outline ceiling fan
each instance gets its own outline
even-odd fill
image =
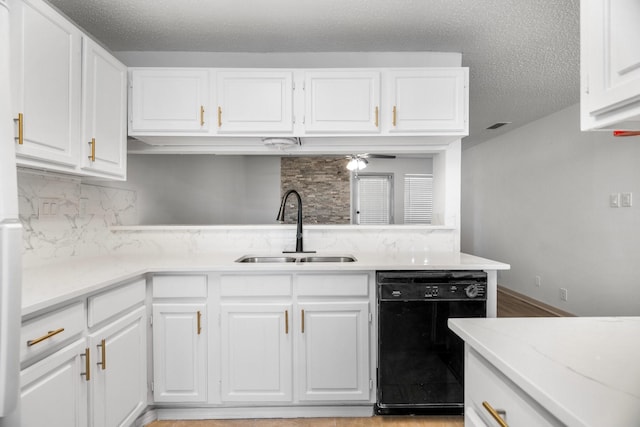
[[[357,177],[358,171],[362,170],[367,167],[368,163],[368,158],[393,159],[397,157],[394,155],[375,154],[365,153],[361,154],[347,155],[346,157],[349,161],[346,166],[349,171],[354,171]]]

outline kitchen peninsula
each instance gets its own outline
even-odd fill
[[[480,426],[494,422],[483,405],[484,401],[498,410],[509,425],[626,426],[636,426],[640,417],[640,369],[637,361],[640,356],[640,344],[632,338],[640,335],[640,317],[570,317],[566,318],[541,318],[449,319],[450,328],[465,341],[466,378],[465,393],[465,425]]]

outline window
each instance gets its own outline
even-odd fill
[[[433,200],[433,175],[427,174],[405,174],[404,179],[404,224],[430,224],[432,220]]]
[[[353,223],[358,224],[393,224],[393,218],[392,204],[393,196],[393,176],[388,174],[361,174],[354,178],[354,188],[353,195],[355,211],[353,217]]]

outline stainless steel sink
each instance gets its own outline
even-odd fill
[[[234,261],[240,263],[292,263],[296,262],[296,258],[294,257],[280,256],[282,257],[272,256],[244,256]]]
[[[306,257],[299,258],[299,262],[306,263],[329,262],[337,263],[354,262],[357,260],[351,256],[308,256]]]

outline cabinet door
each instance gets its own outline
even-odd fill
[[[300,339],[299,350],[299,399],[309,401],[366,401],[370,400],[369,353],[369,317],[368,302],[311,302],[299,303],[296,313],[299,317],[300,330],[298,335]]]
[[[390,120],[385,120],[389,132],[458,132],[464,134],[468,133],[467,117],[467,92],[468,70],[464,68],[437,68],[433,69],[402,70],[389,71],[387,77],[389,105],[385,107],[385,117],[390,117]]]
[[[177,303],[161,304],[153,304],[153,325],[154,401],[159,402],[206,402],[207,370],[206,355],[207,333],[204,329],[206,314],[206,303]]]
[[[126,99],[127,68],[105,50],[86,37],[83,40],[83,97],[82,144],[84,148],[83,164],[85,169],[125,179],[126,175]]]
[[[305,131],[311,133],[380,133],[380,73],[375,71],[310,71],[305,73]]]
[[[218,133],[267,133],[271,132],[288,133],[293,132],[293,81],[291,72],[283,71],[223,71],[217,73],[217,95]]]
[[[222,401],[292,401],[292,333],[291,303],[225,303],[221,305]]]
[[[209,128],[209,71],[200,69],[134,69],[131,73],[131,119],[129,133],[134,135],[137,131],[142,134],[158,132],[206,132]]]
[[[93,404],[93,426],[98,427],[130,426],[146,407],[147,390],[146,321],[146,307],[141,307],[133,312],[100,330],[90,336],[90,343],[93,365],[93,374],[91,380],[91,400]]]
[[[581,43],[583,90],[582,88],[583,129],[590,129],[603,126],[612,126],[619,123],[620,128],[637,130],[640,126],[640,50],[637,45],[640,35],[640,27],[637,22],[640,17],[640,3],[636,0],[596,0],[581,2]],[[633,120],[630,124],[621,123],[627,120]]]
[[[87,402],[87,378],[82,374],[86,372],[85,353],[85,340],[80,340],[33,365],[21,371],[21,401],[22,427],[62,426],[69,427],[84,427],[88,425]]]
[[[78,164],[80,134],[81,46],[81,33],[77,28],[41,0],[10,1],[11,13],[11,57],[14,119],[23,114],[23,145],[15,145],[19,164],[35,166],[42,164],[53,164],[63,168],[73,169]],[[16,121],[16,137],[20,127]]]

